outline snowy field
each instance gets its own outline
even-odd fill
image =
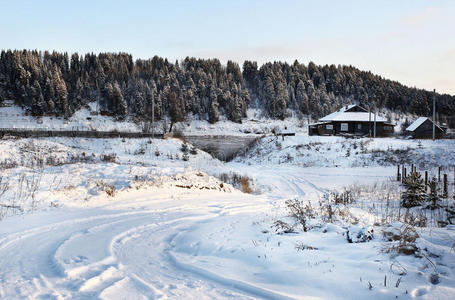
[[[449,140],[435,142],[391,139],[346,139],[335,137],[311,137],[299,132],[295,137],[266,137],[230,163],[224,163],[176,139],[160,140],[138,139],[78,139],[62,138],[28,139],[5,138],[0,141],[0,299],[396,299],[455,299],[455,227],[450,225],[442,227],[433,226],[430,217],[426,226],[412,228],[418,236],[408,244],[416,249],[410,256],[398,252],[401,241],[393,239],[408,229],[403,221],[404,211],[394,206],[402,188],[395,180],[397,158],[420,169],[433,171],[439,165],[452,168],[449,179],[453,182],[454,142]],[[354,200],[346,204],[331,204],[333,193],[348,191]],[[305,224],[291,215],[290,204],[298,204],[305,208]],[[246,182],[233,180],[235,176],[244,178]]]

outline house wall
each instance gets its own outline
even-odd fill
[[[312,130],[311,135],[317,134],[318,135],[340,135],[344,134],[359,135],[368,135],[370,128],[369,122],[343,122],[335,121],[328,124],[322,124],[317,126],[317,130]],[[376,122],[376,136],[380,136],[389,135],[393,133],[393,127],[391,131],[384,130],[384,126],[388,126],[381,122]],[[348,124],[348,131],[343,131],[341,130],[342,124]],[[374,122],[371,122],[371,134],[374,135]],[[333,130],[327,129],[327,125],[333,125]],[[360,128],[358,127],[359,123],[361,126]]]
[[[370,122],[333,122],[334,124],[335,134],[342,134],[346,133],[358,135],[368,135],[370,131],[370,127],[372,136],[374,133],[374,122],[368,123]],[[376,136],[380,136],[384,134],[384,124],[381,122],[377,122],[376,125]],[[347,123],[348,125],[348,131],[341,131],[341,124],[343,123]],[[359,128],[359,123],[361,126],[361,128]]]
[[[433,124],[428,118],[427,120],[414,130],[413,135],[416,138],[421,138],[423,139],[428,138],[432,138],[433,132]],[[435,131],[436,138],[441,138],[444,132],[438,127],[436,127],[436,133]]]
[[[315,125],[309,128],[309,135],[341,135],[345,134],[365,136],[363,135],[369,135],[370,126],[368,122],[346,122],[334,121],[327,124],[323,124]],[[386,126],[390,126],[392,125],[387,125],[382,122],[376,122],[376,136],[385,136],[393,134],[393,127],[389,131],[384,128]],[[348,131],[341,131],[342,124],[348,123]],[[371,122],[371,131],[372,137],[374,134],[374,122]],[[327,125],[332,125],[334,130],[327,129]],[[361,128],[357,127],[360,123]]]

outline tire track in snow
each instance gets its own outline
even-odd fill
[[[66,220],[8,234],[0,239],[0,253],[17,252],[11,257],[11,262],[0,261],[0,270],[11,269],[9,274],[0,271],[0,296],[7,298],[12,295],[34,295],[34,298],[44,297],[69,298],[101,298],[120,293],[122,289],[127,289],[137,297],[156,298],[186,298],[195,291],[194,299],[200,299],[201,295],[208,298],[248,298],[291,299],[287,296],[244,282],[226,278],[219,274],[213,273],[177,260],[171,253],[173,248],[172,241],[176,235],[203,222],[222,215],[231,215],[247,213],[255,210],[264,204],[251,202],[247,204],[226,199],[211,206],[205,202],[195,205],[188,205],[167,200],[165,209],[144,209],[133,211],[119,208],[119,203],[113,203],[111,207],[115,209],[115,213],[105,212],[109,208],[86,210],[91,215],[82,218],[78,215],[68,215]],[[292,191],[302,197],[311,183],[295,176],[286,176],[279,173],[273,175],[285,186],[286,192]],[[6,286],[18,283],[22,286],[21,290],[15,290]],[[147,204],[146,199],[138,197],[138,203]],[[135,203],[134,198],[127,206],[134,207]],[[55,214],[65,214],[65,211],[55,210]]]
[[[1,284],[0,291],[0,296],[34,294],[34,298],[44,297],[72,298],[76,295],[80,297],[101,297],[104,291],[112,291],[114,286],[118,287],[126,285],[130,288],[135,288],[147,297],[164,297],[165,293],[143,278],[131,271],[124,272],[128,267],[121,262],[116,255],[130,240],[141,237],[141,232],[149,232],[153,235],[154,228],[165,233],[165,237],[174,232],[175,224],[180,223],[186,225],[219,215],[215,214],[188,216],[188,212],[164,216],[158,211],[149,211],[116,213],[99,216],[92,216],[85,218],[77,218],[14,233],[3,238],[0,253],[15,252],[10,262],[0,262],[1,270],[10,269],[8,274],[0,273]],[[106,240],[98,244],[107,246],[108,251],[98,256],[98,260],[93,260],[89,264],[80,257],[89,256],[82,252],[75,256],[78,244],[87,237],[95,238],[108,234]],[[218,287],[203,283],[199,283],[201,288],[206,288],[209,294],[220,296],[223,292],[217,292]],[[82,264],[79,268],[68,268],[75,262],[70,260],[74,257],[81,258]],[[158,284],[158,286],[177,286],[183,278],[176,277],[173,284]],[[22,286],[20,290],[14,290],[5,286],[14,286],[13,282]],[[17,262],[22,261],[25,257],[30,257],[23,265],[19,267]],[[164,266],[163,273],[171,271],[173,266]],[[33,252],[29,252],[36,243],[42,244]],[[232,210],[243,210],[243,206],[232,206]],[[31,269],[31,261],[41,262]],[[96,247],[97,243],[93,243],[91,247]],[[50,268],[46,272],[44,265]],[[177,269],[170,273],[178,273]],[[90,253],[91,249],[85,249]],[[16,280],[21,277],[21,281]]]

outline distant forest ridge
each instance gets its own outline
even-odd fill
[[[0,104],[5,99],[14,99],[16,104],[24,106],[34,115],[52,115],[68,117],[84,105],[93,101],[98,101],[100,111],[122,119],[129,117],[139,120],[151,120],[153,110],[155,121],[168,116],[172,122],[182,121],[190,114],[215,124],[222,115],[234,122],[241,122],[246,115],[247,108],[254,107],[262,109],[265,115],[271,118],[284,119],[290,110],[317,118],[329,113],[346,104],[357,103],[365,107],[385,108],[398,113],[410,113],[422,116],[431,116],[433,92],[405,86],[395,81],[385,79],[368,71],[362,71],[352,66],[316,65],[311,62],[307,65],[296,62],[292,64],[281,62],[266,63],[259,67],[256,62],[245,61],[242,67],[230,60],[223,66],[218,59],[199,59],[187,57],[183,61],[174,63],[157,56],[147,60],[141,59],[133,60],[132,55],[124,53],[74,54],[25,50],[2,50],[0,60]],[[455,128],[455,96],[436,94],[439,120]]]

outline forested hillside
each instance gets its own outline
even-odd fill
[[[134,61],[131,55],[123,53],[108,53],[79,55],[75,53],[70,56],[66,53],[9,50],[1,52],[0,63],[0,102],[6,99],[14,99],[18,105],[26,106],[34,115],[54,114],[58,116],[68,117],[83,105],[92,101],[98,101],[100,111],[113,115],[120,119],[130,117],[138,120],[151,119],[153,109],[156,121],[168,115],[173,122],[182,121],[190,114],[215,124],[222,115],[235,122],[241,122],[249,106],[263,109],[264,114],[272,118],[285,118],[288,110],[319,117],[336,109],[346,103],[358,102],[362,105],[389,109],[396,112],[413,113],[424,116],[430,115],[433,94],[428,91],[404,86],[397,82],[384,79],[369,72],[361,71],[351,66],[318,66],[311,62],[307,66],[296,61],[292,64],[277,62],[265,64],[259,67],[256,62],[245,61],[242,69],[238,64],[230,61],[223,66],[218,59],[198,59],[186,57],[183,61],[174,63],[156,56],[151,59]],[[455,127],[455,96],[437,94],[437,99],[440,122],[448,122]]]

